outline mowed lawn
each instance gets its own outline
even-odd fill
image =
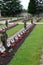
[[[43,42],[43,25],[36,25],[36,26],[29,36],[28,36],[22,45],[18,50],[15,55],[11,61],[8,65],[39,65],[40,61],[41,49]]]
[[[0,29],[1,28],[5,27],[5,24],[1,24],[3,25],[0,25]]]
[[[23,28],[23,24],[21,24],[17,26],[12,28],[9,30],[7,30],[8,37],[12,36],[13,35]]]

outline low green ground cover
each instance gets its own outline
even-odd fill
[[[13,35],[19,31],[19,30],[23,28],[23,25],[21,24],[17,26],[12,28],[9,30],[7,30],[8,37],[12,36]]]

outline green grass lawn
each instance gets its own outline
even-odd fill
[[[21,24],[19,25],[8,30],[7,29],[7,33],[9,37],[16,33],[17,32],[21,29],[23,28],[23,24]],[[0,28],[4,27],[6,25],[0,25]]]
[[[3,25],[0,25],[0,29],[1,28],[5,27],[5,24],[1,24]]]
[[[2,20],[0,20],[1,21],[3,21],[8,19],[17,18],[15,17],[3,17]]]
[[[21,24],[17,26],[12,28],[9,30],[7,30],[8,37],[12,36],[13,35],[19,31],[19,30],[23,28],[23,25]]]
[[[12,60],[11,61],[8,65],[39,65],[40,61],[41,49],[43,41],[43,25],[36,25],[36,26],[29,36],[27,38],[25,41],[16,53]]]

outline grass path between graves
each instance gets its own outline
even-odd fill
[[[1,24],[3,25],[0,25],[0,28],[2,28],[6,25],[5,24]]]
[[[40,63],[40,61],[41,49],[43,41],[43,25],[36,25],[36,27],[34,29],[26,39],[22,45],[14,56],[10,63],[7,65],[39,65]]]
[[[23,28],[23,24],[21,24],[19,25],[8,30],[7,29],[8,38],[15,34],[16,33]],[[0,42],[1,44],[1,39]],[[1,35],[0,34],[0,36],[1,36]]]
[[[23,28],[23,24],[21,24],[17,26],[12,28],[9,30],[7,30],[8,37],[12,36],[13,35],[19,31],[19,30]]]

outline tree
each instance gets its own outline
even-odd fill
[[[37,10],[38,14],[39,13],[43,12],[43,0],[36,0]]]
[[[2,4],[3,0],[0,0],[0,16],[1,16]]]
[[[43,12],[43,0],[30,0],[30,2],[28,8],[28,12],[32,14],[38,14]]]
[[[4,16],[13,16],[18,14],[21,13],[22,9],[22,5],[21,5],[19,0],[3,0],[3,4],[1,5],[3,5],[2,14]]]
[[[30,0],[28,8],[28,12],[32,14],[35,14],[36,12],[36,4],[35,0]]]

